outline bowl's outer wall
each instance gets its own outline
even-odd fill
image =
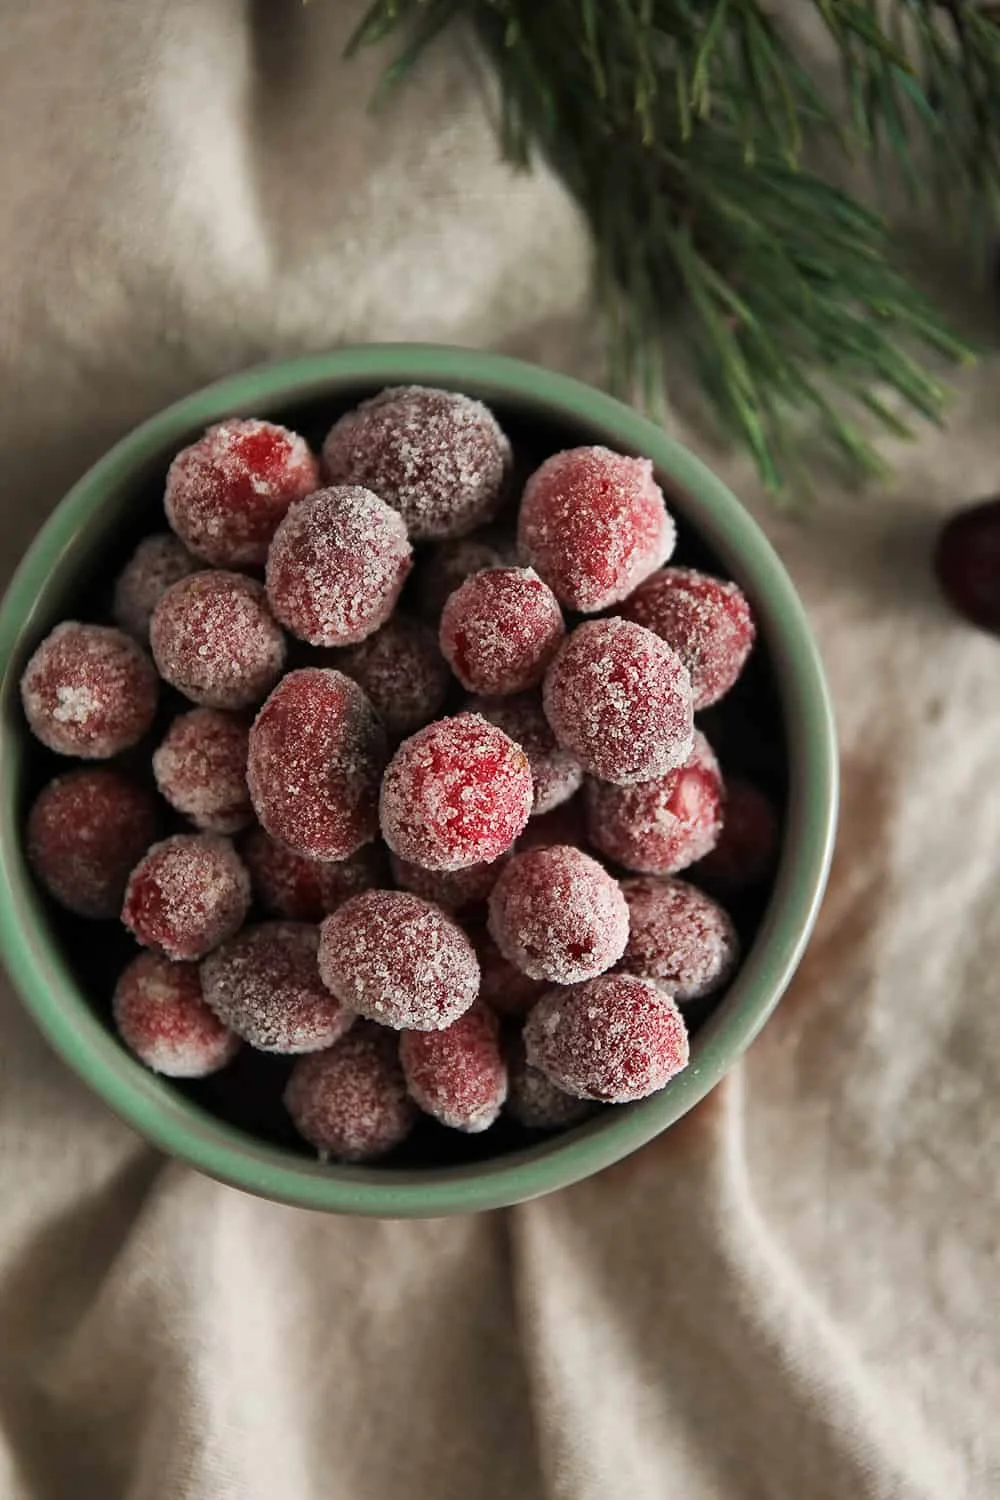
[[[784,568],[752,518],[701,462],[638,413],[580,382],[505,357],[437,346],[372,344],[256,369],[219,382],[174,405],[132,432],[79,481],[49,520],[24,558],[0,609],[0,954],[27,1007],[63,1059],[115,1112],[163,1150],[228,1183],[278,1201],[329,1211],[390,1217],[474,1212],[515,1203],[582,1179],[641,1146],[684,1114],[710,1090],[758,1034],[786,987],[810,934],[826,881],[836,822],[837,784],[835,733],[824,675],[804,611]],[[335,404],[365,388],[410,383],[452,388],[587,432],[590,440],[652,458],[660,479],[678,493],[677,508],[749,594],[776,673],[789,753],[789,789],[782,857],[770,903],[755,942],[725,999],[697,1035],[690,1066],[659,1094],[635,1106],[607,1112],[576,1130],[492,1162],[428,1170],[331,1166],[301,1158],[254,1139],[207,1114],[129,1057],[89,1007],[49,930],[48,919],[22,855],[20,824],[26,742],[16,685],[25,659],[77,590],[80,573],[113,547],[138,490],[162,472],[169,457],[210,423],[231,415],[272,415],[324,398]]]

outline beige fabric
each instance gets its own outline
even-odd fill
[[[6,990],[0,996],[0,1496],[13,1500],[433,1500],[543,1496],[569,1500],[985,1500],[1000,1493],[997,1167],[1000,1082],[1000,799],[996,796],[1000,646],[965,629],[939,606],[927,574],[927,543],[947,507],[1000,487],[996,360],[964,378],[950,427],[903,452],[894,497],[830,495],[804,523],[766,518],[807,600],[829,664],[843,734],[844,812],[839,855],[818,935],[793,991],[740,1070],[684,1123],[637,1157],[578,1189],[503,1215],[423,1224],[332,1221],[254,1201],[160,1160],[114,1120],[54,1060]],[[345,70],[336,59],[359,5],[335,0],[148,0],[136,6],[105,0],[7,0],[0,29],[0,447],[4,568],[69,481],[133,421],[213,376],[265,357],[357,339],[423,337],[508,349],[588,375],[597,368],[585,311],[586,249],[572,212],[551,180],[511,176],[496,163],[486,113],[466,59],[446,47],[379,124],[361,112],[377,63]],[[758,500],[746,463],[708,453],[752,505]]]

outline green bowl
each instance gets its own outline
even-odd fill
[[[0,609],[0,953],[27,1008],[62,1058],[114,1112],[162,1150],[224,1182],[277,1201],[331,1212],[396,1217],[474,1212],[523,1201],[587,1177],[647,1143],[703,1098],[749,1046],[778,1002],[801,957],[824,889],[835,828],[837,789],[835,734],[824,675],[804,611],[784,568],[756,524],[729,491],[696,458],[631,409],[571,379],[504,357],[443,347],[372,345],[281,363],[226,379],[168,408],[126,437],[71,489],[27,553]],[[651,458],[681,523],[749,594],[758,619],[760,647],[773,681],[786,758],[787,792],[781,860],[754,938],[733,985],[695,1036],[690,1066],[660,1093],[636,1105],[608,1110],[574,1130],[488,1160],[444,1166],[355,1167],[326,1165],[255,1137],[217,1118],[169,1082],[143,1069],[119,1044],[88,997],[87,938],[69,938],[30,877],[22,846],[23,813],[39,761],[19,710],[18,679],[29,652],[58,619],[82,609],[108,583],[114,563],[155,520],[166,462],[207,425],[231,415],[266,415],[318,433],[335,413],[387,384],[423,383],[461,390],[489,402],[543,452],[574,442],[598,442]]]

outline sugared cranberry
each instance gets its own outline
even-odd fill
[[[158,602],[169,587],[198,569],[199,565],[176,536],[170,533],[159,533],[143,538],[115,582],[112,611],[117,624],[143,645],[148,643],[150,618]]]
[[[235,933],[244,921],[250,902],[250,878],[229,841],[215,834],[175,835],[154,845],[133,869],[126,888],[122,919],[142,945],[156,949],[176,960],[196,960]]]
[[[88,759],[107,759],[135,745],[149,729],[156,711],[158,686],[152,663],[129,636],[115,628],[69,621],[56,626],[31,656],[21,680],[21,698],[30,730],[44,745],[58,754]]]
[[[479,967],[473,947],[460,927],[436,906],[408,892],[371,890],[351,899],[322,922],[318,965],[323,982],[348,1010],[395,1029],[438,1030],[448,1026],[473,1004],[479,988]]]
[[[455,871],[430,870],[390,855],[390,865],[394,882],[399,887],[418,895],[452,914],[485,903],[503,867],[505,856],[491,863],[468,866]]]
[[[341,861],[316,860],[299,854],[272,838],[262,828],[254,827],[240,842],[239,851],[250,873],[254,895],[265,911],[294,921],[316,923],[352,896],[384,883],[386,874],[385,850],[379,845],[369,844]]]
[[[274,615],[294,635],[316,646],[348,646],[367,638],[389,619],[413,562],[404,524],[394,510],[368,490],[356,487],[326,488],[294,506],[277,529],[267,558],[267,593]]]
[[[622,881],[621,890],[628,905],[630,922],[629,938],[620,966],[625,972],[657,981],[681,1004],[710,995],[723,986],[735,968],[739,950],[737,934],[729,916],[711,897],[683,880],[639,877]]]
[[[755,627],[747,600],[736,584],[689,568],[667,568],[653,575],[626,601],[621,615],[658,634],[677,654],[689,671],[695,711],[705,709],[722,698],[734,686],[749,656],[755,638]]]
[[[398,1055],[398,1041],[394,1034],[374,1025],[359,1023],[334,1047],[297,1060],[284,1092],[284,1103],[298,1132],[317,1149],[320,1157],[348,1162],[360,1162],[382,1157],[407,1138],[419,1114],[408,1094]]]
[[[501,502],[510,456],[509,443],[488,408],[465,395],[415,386],[388,389],[342,417],[331,429],[323,446],[323,461],[331,482],[368,487],[399,512],[414,540],[463,536],[491,518]]]
[[[251,729],[247,776],[251,798],[260,823],[275,838],[307,857],[329,860],[345,860],[376,835],[378,786],[385,759],[385,734],[364,692],[349,678],[333,670],[308,668],[287,673],[261,709]]]
[[[420,621],[398,612],[379,631],[360,644],[339,654],[335,664],[362,687],[392,738],[397,739],[413,733],[434,719],[443,705],[449,685],[449,674],[433,632]]]
[[[269,611],[263,586],[238,573],[205,570],[168,588],[153,612],[150,624],[150,645],[160,676],[194,702],[214,708],[241,709],[260,702],[280,676],[285,660],[285,638]]]
[[[193,554],[215,566],[237,568],[263,565],[275,530],[291,504],[318,488],[318,464],[303,438],[282,427],[255,419],[232,419],[211,427],[198,441],[179,453],[169,469],[164,504],[169,524]]]
[[[471,537],[464,537],[438,543],[418,562],[415,577],[415,593],[417,606],[424,619],[437,622],[448,598],[466,579],[486,568],[507,566],[516,560],[516,547],[489,533],[481,533]]]
[[[398,856],[429,869],[456,870],[475,864],[492,862],[509,849],[527,821],[534,797],[529,764],[524,752],[498,728],[477,715],[466,713],[428,725],[401,745],[386,770],[381,792],[380,817],[384,839]]]
[[[249,725],[243,717],[212,708],[197,708],[176,718],[153,756],[153,770],[161,795],[200,829],[225,834],[235,833],[252,821],[253,813],[246,782]]]
[[[617,882],[597,861],[573,847],[558,846],[516,854],[504,868],[489,899],[489,930],[503,956],[531,977],[569,985],[589,979],[611,968],[624,953],[629,931],[628,909]]]
[[[127,966],[116,984],[112,1005],[116,1029],[127,1047],[151,1070],[171,1078],[200,1078],[215,1073],[231,1061],[240,1047],[240,1040],[204,1003],[198,969],[194,963],[176,962],[155,953],[141,953]]]
[[[994,635],[1000,635],[1000,498],[994,498],[968,507],[951,516],[940,531],[934,554],[934,567],[939,584],[945,597],[957,613],[977,627]]]
[[[725,817],[721,833],[713,849],[699,862],[695,874],[712,889],[723,893],[742,891],[767,879],[777,862],[780,839],[779,820],[773,803],[760,789],[743,778],[734,776],[726,782]]]
[[[207,956],[200,967],[205,1002],[224,1023],[258,1050],[283,1054],[298,1054],[317,1051],[333,1045],[349,1028],[354,1018],[321,982],[317,964],[318,932],[314,926],[293,922],[268,922],[248,927]]]
[[[696,731],[691,754],[683,766],[655,780],[627,788],[589,780],[585,790],[586,821],[590,842],[601,853],[629,869],[650,874],[674,874],[703,858],[717,843],[723,824],[724,791],[718,764],[705,737]]]
[[[689,1045],[685,1023],[675,1003],[651,981],[622,974],[606,974],[577,986],[548,991],[536,1004],[525,1023],[524,1038],[527,1060],[562,1090],[579,1097],[609,1103],[624,1103],[642,1099],[659,1090],[689,1063]]]
[[[623,786],[653,779],[683,763],[692,749],[693,711],[689,674],[676,653],[652,632],[619,617],[583,623],[567,639],[546,674],[543,695],[545,713],[557,741],[576,756],[585,769],[604,780]]]
[[[564,637],[565,628],[559,604],[551,590],[532,569],[494,568],[472,575],[448,598],[442,614],[439,635],[442,652],[462,685],[471,691],[495,697],[525,691],[538,685]]]
[[[602,447],[583,447],[560,452],[547,459],[528,481],[520,508],[518,540],[525,558],[548,583],[561,603],[572,610],[591,614],[625,599],[639,584],[669,558],[675,543],[675,528],[648,460],[626,457]]]
[[[57,902],[76,914],[92,919],[111,919],[119,916],[128,875],[158,834],[159,819],[153,795],[114,770],[101,767],[71,772],[50,782],[37,797],[27,818],[26,855],[37,877]]]
[[[595,1110],[592,1102],[564,1092],[549,1080],[544,1073],[527,1062],[522,1038],[518,1034],[508,1045],[508,1094],[505,1111],[524,1128],[536,1130],[553,1130],[567,1128],[586,1119]]]
[[[540,696],[534,693],[524,693],[500,699],[474,698],[467,707],[493,723],[521,747],[528,759],[534,788],[532,819],[542,816],[568,801],[582,785],[584,772],[578,760],[558,744],[545,716]]]
[[[539,997],[549,987],[546,981],[533,979],[508,961],[503,955],[486,929],[477,926],[470,929],[469,935],[476,951],[480,966],[480,999],[501,1017],[523,1017]]]
[[[492,1012],[477,1003],[445,1029],[431,1032],[405,1031],[400,1038],[400,1057],[409,1092],[420,1108],[446,1126],[469,1133],[480,1133],[494,1123],[507,1096],[507,1066],[501,1049],[498,1023]]]

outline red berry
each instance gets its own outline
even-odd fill
[[[477,535],[440,542],[430,550],[425,560],[419,563],[415,577],[417,605],[422,616],[429,620],[437,621],[449,596],[468,578],[486,568],[501,567],[515,561],[516,547],[504,545],[503,538],[488,539],[488,532]]]
[[[383,837],[397,856],[430,869],[454,871],[473,864],[492,862],[509,849],[527,821],[534,798],[530,770],[525,753],[501,731],[479,716],[466,713],[428,725],[401,745],[389,765],[383,781],[380,808]]]
[[[384,849],[374,844],[365,845],[354,854],[340,861],[320,861],[299,854],[272,838],[261,828],[255,827],[240,842],[240,853],[249,871],[255,897],[266,911],[295,921],[317,923],[353,895],[384,883],[385,873]]]
[[[736,584],[688,568],[668,568],[653,575],[630,597],[621,610],[624,617],[658,634],[677,654],[689,671],[695,710],[703,710],[721,699],[732,687],[742,671],[754,643],[755,627],[747,600]]]
[[[649,461],[616,454],[603,447],[581,447],[557,453],[544,462],[527,482],[520,510],[518,540],[526,560],[550,586],[562,604],[573,610],[592,614],[622,600],[669,557],[675,544],[675,529]]]
[[[583,623],[567,638],[546,675],[543,696],[545,713],[558,742],[577,757],[586,770],[605,781],[622,785],[651,780],[684,763],[692,749],[693,713],[689,674],[676,653],[653,633],[623,619],[613,618]]]
[[[594,1106],[590,1101],[565,1093],[549,1080],[543,1072],[527,1063],[522,1037],[516,1036],[508,1048],[508,1097],[506,1103],[507,1114],[527,1129],[548,1130],[564,1129],[581,1122],[593,1112]]]
[[[484,1132],[497,1119],[507,1094],[507,1067],[500,1046],[498,1025],[495,1016],[482,1005],[475,1005],[447,1028],[431,1032],[405,1031],[400,1038],[400,1057],[409,1092],[420,1108],[446,1126],[469,1133]]]
[[[489,931],[504,957],[530,977],[569,985],[591,978],[611,968],[624,953],[629,931],[628,908],[616,881],[593,859],[573,847],[557,846],[514,855],[501,874],[489,900]]]
[[[148,644],[150,618],[158,602],[169,587],[197,570],[199,566],[176,536],[170,533],[160,533],[144,537],[115,582],[112,612],[117,624],[142,644]]]
[[[292,922],[266,922],[243,930],[206,957],[200,969],[205,1000],[217,1017],[258,1050],[283,1054],[298,1054],[317,1051],[333,1045],[350,1027],[354,1018],[321,982],[317,965],[318,931],[314,926]]]
[[[521,692],[538,685],[566,633],[561,611],[553,593],[531,569],[493,568],[472,575],[447,599],[440,622],[440,648],[461,684],[470,691],[496,696]]]
[[[97,919],[118,918],[129,873],[158,834],[159,818],[153,795],[110,768],[87,768],[56,778],[41,791],[27,818],[26,853],[35,874],[56,901],[79,916]]]
[[[491,518],[500,504],[510,458],[510,445],[487,407],[465,395],[415,386],[388,389],[344,416],[331,428],[323,447],[324,465],[332,483],[362,485],[372,490],[401,514],[411,538],[426,539],[463,536]]]
[[[171,1078],[200,1078],[215,1073],[232,1060],[240,1046],[239,1038],[218,1019],[204,1002],[197,965],[177,962],[153,953],[141,953],[127,967],[118,980],[112,1003],[115,1025],[126,1046],[151,1070]]]
[[[501,1017],[522,1017],[548,987],[546,982],[531,978],[513,965],[504,957],[486,929],[476,928],[469,932],[480,964],[480,999]]]
[[[651,981],[622,974],[606,974],[581,985],[549,991],[534,1007],[523,1029],[527,1061],[539,1069],[560,1089],[577,1097],[611,1103],[633,1102],[656,1092],[687,1065],[690,1056],[685,1023],[675,1003]]]
[[[276,618],[296,636],[316,646],[347,646],[367,638],[389,619],[412,565],[412,553],[401,518],[373,493],[357,486],[323,489],[293,507],[279,526],[268,554],[266,577],[268,598]]]
[[[319,483],[317,462],[303,438],[277,425],[254,419],[231,419],[210,428],[196,443],[178,453],[168,473],[164,505],[170,525],[195,555],[215,566],[238,568],[263,565],[273,534],[291,504],[314,491]]]
[[[228,840],[213,834],[176,835],[153,845],[132,871],[126,888],[122,920],[143,946],[154,948],[177,960],[196,960],[233,935],[244,922],[250,899],[249,876]]]
[[[249,725],[242,717],[211,708],[197,708],[176,718],[153,756],[154,775],[162,797],[200,829],[225,834],[235,833],[252,821],[253,814],[246,782]]]
[[[56,626],[31,656],[21,680],[21,698],[30,730],[44,745],[58,754],[88,759],[108,759],[137,743],[151,726],[157,707],[158,685],[151,661],[127,634],[114,628],[68,621]]]
[[[391,1028],[425,1031],[442,1029],[463,1014],[477,998],[480,971],[473,947],[462,930],[441,910],[409,892],[372,890],[351,899],[322,922],[318,964],[323,982],[348,1009]]]
[[[408,1094],[399,1060],[397,1037],[379,1027],[359,1022],[335,1047],[298,1059],[285,1089],[284,1102],[298,1132],[318,1150],[320,1157],[356,1163],[384,1156],[408,1136],[419,1114]]]
[[[726,784],[725,818],[721,833],[713,849],[697,864],[697,877],[712,888],[724,892],[737,892],[760,883],[770,875],[777,861],[780,839],[778,816],[770,799],[755,786],[739,777],[731,777]]]
[[[949,519],[941,530],[935,550],[934,565],[938,581],[946,599],[960,615],[982,630],[1000,635],[1000,497],[964,508]]]
[[[287,673],[260,710],[251,730],[247,775],[251,798],[258,817],[269,834],[302,855],[323,860],[344,860],[373,838],[377,828],[377,796],[385,755],[385,734],[364,693],[351,679],[333,670],[309,668]]]
[[[649,876],[623,880],[621,889],[629,908],[630,934],[620,967],[628,973],[656,981],[681,1005],[714,993],[730,978],[739,957],[739,945],[736,931],[727,913],[710,896],[686,882],[675,879],[659,879]]]
[[[397,612],[379,631],[357,646],[338,654],[336,666],[362,687],[382,721],[389,735],[395,739],[411,734],[434,719],[444,703],[449,683],[449,674],[433,632],[421,622]]]
[[[172,586],[157,604],[150,621],[150,644],[160,676],[194,702],[216,708],[241,709],[260,702],[281,675],[285,661],[285,640],[269,611],[263,586],[236,572],[202,571]]]
[[[429,870],[391,854],[390,863],[393,878],[397,886],[420,896],[447,911],[453,913],[484,903],[492,890],[503,867],[505,855],[493,862],[468,866],[456,871]]]
[[[715,845],[722,829],[724,792],[718,765],[705,737],[696,731],[691,755],[684,765],[660,778],[628,788],[592,781],[588,782],[584,793],[589,840],[600,853],[628,868],[642,873],[675,874],[705,856]]]
[[[571,753],[559,746],[544,714],[540,696],[531,692],[496,700],[476,697],[467,704],[469,711],[479,714],[498,727],[523,750],[528,759],[534,788],[532,818],[546,814],[569,800],[583,783],[583,768]]]

